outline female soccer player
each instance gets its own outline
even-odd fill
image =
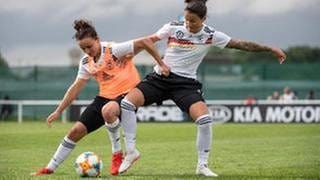
[[[91,77],[95,78],[99,86],[99,94],[81,115],[80,120],[75,123],[64,138],[47,166],[32,174],[37,175],[52,174],[57,168],[68,156],[74,148],[77,142],[86,135],[96,130],[105,124],[108,131],[112,147],[113,157],[110,173],[117,176],[119,167],[122,161],[122,153],[120,141],[119,123],[120,107],[120,102],[123,97],[127,93],[138,84],[140,80],[139,75],[132,61],[132,57],[143,49],[147,50],[160,65],[166,68],[152,42],[146,38],[142,38],[117,44],[115,43],[101,42],[94,27],[88,21],[80,19],[74,22],[74,29],[76,30],[75,37],[79,46],[86,55],[81,59],[77,77],[73,83],[66,92],[61,102],[54,112],[47,117],[47,122],[49,127],[74,100]],[[168,70],[164,70],[164,74],[168,74]]]
[[[121,102],[121,123],[126,140],[126,155],[119,169],[119,173],[125,172],[140,155],[135,146],[136,132],[136,117],[135,110],[139,107],[161,102],[168,99],[172,99],[180,109],[188,113],[198,126],[197,142],[198,156],[198,161],[196,169],[196,174],[207,176],[218,176],[208,168],[208,159],[212,141],[212,117],[210,117],[208,109],[201,92],[202,84],[197,80],[196,71],[211,45],[221,48],[233,48],[247,51],[258,52],[267,51],[276,55],[280,63],[283,63],[286,57],[285,53],[280,49],[247,41],[234,39],[223,33],[218,31],[204,23],[207,13],[206,0],[186,0],[186,5],[184,13],[185,22],[172,22],[165,25],[155,34],[149,37],[154,42],[165,39],[168,43],[164,58],[164,62],[170,69],[170,75],[167,77],[162,75],[160,71],[160,66],[156,65],[153,72],[146,76],[146,78],[139,83],[137,87],[130,91]]]

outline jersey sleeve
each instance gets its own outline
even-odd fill
[[[156,32],[156,36],[157,35],[159,39],[166,39],[170,37],[171,36],[172,28],[171,24],[169,23],[167,24],[166,24],[160,29]]]
[[[220,47],[218,48],[223,48],[228,44],[231,39],[231,37],[222,32],[218,31],[215,31],[213,35],[214,41],[213,46]]]
[[[86,67],[85,67],[88,62],[88,61],[87,57],[83,57],[85,58],[82,58],[79,64],[78,72],[77,77],[77,78],[84,79],[90,79],[91,76]]]
[[[133,55],[134,53],[134,44],[133,40],[129,40],[131,41],[128,41],[120,43],[116,43],[112,45],[112,54],[118,58],[120,58],[127,55]]]

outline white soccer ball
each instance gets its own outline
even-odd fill
[[[101,171],[103,167],[103,165],[102,161],[98,155],[93,152],[84,152],[78,156],[74,164],[76,172],[80,177],[98,177],[101,175]]]

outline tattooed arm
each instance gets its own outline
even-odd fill
[[[242,40],[235,39],[231,39],[227,45],[226,47],[228,48],[232,48],[246,51],[255,52],[271,52],[277,57],[280,64],[281,64],[285,61],[286,57],[286,55],[281,49],[272,47],[265,45],[260,44],[253,42]]]

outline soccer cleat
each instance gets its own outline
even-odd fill
[[[114,176],[118,175],[119,173],[119,169],[123,159],[123,153],[121,151],[113,153],[112,158],[112,160],[110,170],[110,174]]]
[[[49,175],[54,173],[54,171],[47,168],[42,168],[37,171],[30,174],[30,175],[34,176]]]
[[[136,148],[134,151],[126,153],[126,155],[122,163],[121,164],[119,169],[119,173],[123,173],[127,171],[133,164],[136,161],[140,158],[140,154],[138,150]]]
[[[218,175],[213,172],[208,168],[206,164],[202,164],[204,165],[198,165],[196,170],[196,174],[198,175],[202,175],[210,177],[217,177]]]

